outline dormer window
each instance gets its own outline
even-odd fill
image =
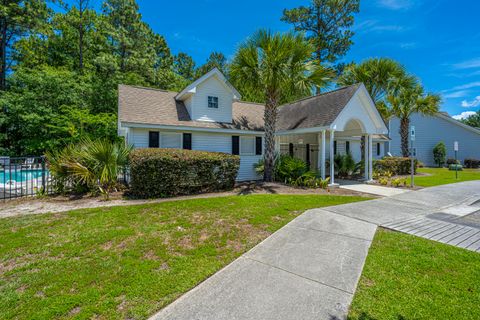
[[[218,109],[218,97],[214,96],[208,96],[208,106],[209,108],[213,108]]]

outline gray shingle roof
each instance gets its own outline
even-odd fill
[[[182,126],[205,128],[217,128],[260,131],[264,131],[264,105],[247,102],[235,101],[232,106],[232,123],[192,121],[183,102],[175,100],[176,92],[142,87],[123,85],[119,85],[119,120],[123,122],[142,124]],[[358,84],[328,92],[317,96],[303,99],[287,105],[281,106],[278,113],[277,130],[290,130],[295,129],[328,126],[334,121],[356,92],[360,85]]]
[[[123,122],[142,124],[182,126],[205,128],[216,128],[246,130],[263,131],[264,127],[263,115],[264,113],[264,106],[259,104],[237,101],[233,103],[232,110],[232,115],[233,119],[232,123],[193,121],[190,116],[183,102],[175,100],[176,92],[167,91],[156,89],[124,85],[119,85],[119,120]]]
[[[277,126],[278,131],[306,128],[321,127],[330,125],[338,116],[359,88],[360,84],[349,86],[297,101],[293,103],[280,107],[278,115]]]

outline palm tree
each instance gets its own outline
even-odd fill
[[[391,93],[386,96],[386,103],[382,103],[383,106],[381,108],[388,118],[393,116],[398,118],[400,121],[400,127],[399,131],[401,138],[401,146],[402,154],[405,158],[409,156],[409,139],[410,117],[413,113],[419,113],[425,115],[433,115],[439,111],[439,106],[441,102],[441,97],[437,94],[425,93],[423,86],[418,81],[414,81],[414,78],[410,76],[410,79],[406,79],[394,90],[392,89]]]
[[[433,94],[425,94],[423,88],[416,77],[407,73],[404,67],[398,62],[394,60],[386,58],[372,58],[365,61],[358,65],[354,64],[346,67],[343,73],[339,78],[338,82],[343,85],[348,85],[356,83],[364,83],[383,118],[387,120],[394,116],[399,118],[401,123],[400,128],[402,151],[403,156],[409,157],[408,144],[408,138],[410,122],[410,117],[412,113],[418,113],[429,115],[438,112],[440,101],[440,96]],[[362,158],[364,148],[362,144]]]
[[[274,139],[278,109],[280,104],[296,98],[311,95],[313,89],[317,87],[324,87],[333,78],[333,73],[312,59],[314,48],[310,43],[306,41],[303,34],[282,33],[272,33],[266,30],[260,30],[239,47],[230,67],[230,76],[234,83],[242,83],[242,88],[249,92],[250,96],[262,97],[265,104],[264,120],[265,124],[265,145],[264,160],[265,164],[264,181],[272,181],[273,175],[275,141]]]
[[[404,78],[407,74],[405,68],[398,62],[392,59],[386,58],[370,58],[359,64],[352,64],[346,67],[338,79],[338,83],[343,86],[352,85],[358,83],[363,83],[374,101],[377,104],[382,101],[395,83],[398,83],[398,79]]]
[[[385,112],[384,106],[385,106],[384,100],[388,92],[399,82],[398,79],[402,79],[406,77],[406,70],[400,63],[392,59],[386,58],[370,58],[359,64],[352,63],[346,67],[340,76],[337,81],[339,85],[346,86],[359,83],[363,83],[385,120],[389,116]],[[361,158],[365,159],[365,139],[362,135],[361,140]]]

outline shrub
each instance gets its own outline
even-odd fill
[[[468,158],[464,160],[464,164],[466,168],[479,168],[480,166],[480,160],[478,159]]]
[[[380,184],[385,186],[388,185],[389,179],[385,177],[382,177],[378,180]]]
[[[411,162],[410,158],[396,157],[386,157],[381,160],[377,160],[374,164],[374,170],[381,172],[385,172],[390,171],[394,175],[403,175],[410,174],[411,168]],[[418,162],[415,158],[414,163],[414,173],[416,174],[418,166]]]
[[[463,166],[460,164],[453,164],[449,165],[449,170],[454,171],[461,171],[463,170]]]
[[[446,157],[447,150],[444,142],[439,142],[434,148],[433,150],[434,160],[438,167],[442,167],[444,165]]]
[[[448,164],[446,165],[459,164],[460,164],[460,161],[453,158],[449,158],[446,163]]]
[[[289,184],[293,186],[313,188],[320,188],[327,189],[330,178],[322,179],[318,177],[316,172],[309,170],[307,165],[303,160],[286,155],[277,155],[275,158],[274,173],[275,181],[277,181]],[[257,174],[263,174],[264,168],[264,160],[262,159],[254,166]]]
[[[130,173],[131,177],[130,190],[133,196],[141,198],[167,197],[172,196],[194,194],[204,192],[210,192],[233,189],[240,164],[239,156],[222,153],[218,153],[175,149],[136,149],[130,155]]]
[[[304,174],[309,171],[307,164],[303,160],[286,155],[281,155],[277,160],[275,166],[275,177],[277,181],[287,182],[296,180]]]
[[[351,154],[347,153],[342,155],[338,154],[334,157],[335,170],[340,177],[347,177],[353,174],[354,171],[356,167],[356,164]]]
[[[120,173],[128,163],[128,158],[131,148],[121,141],[113,142],[105,139],[92,141],[86,138],[79,143],[70,145],[60,151],[47,153],[47,158],[54,185],[59,192],[100,192],[107,200],[111,191],[117,190],[118,182],[118,177]]]

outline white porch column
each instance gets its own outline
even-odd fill
[[[330,185],[334,185],[335,184],[334,179],[334,130],[330,130]]]
[[[365,140],[364,147],[364,153],[365,157],[364,162],[364,177],[366,181],[370,180],[369,177],[370,177],[369,172],[369,168],[370,168],[369,164],[370,160],[369,154],[369,135],[367,134],[365,135],[364,136],[364,142]]]
[[[373,178],[373,156],[372,145],[373,139],[372,135],[369,135],[368,138],[368,152],[369,156],[368,167],[369,168],[368,171],[369,175],[368,176],[368,181],[371,181]]]
[[[321,135],[321,157],[318,158],[321,158],[321,178],[324,179],[326,178],[326,135],[326,131],[324,130],[322,130]]]

